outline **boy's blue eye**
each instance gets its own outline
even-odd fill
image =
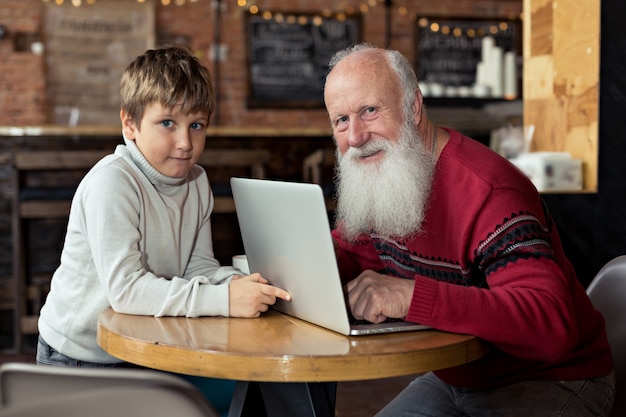
[[[166,127],[170,127],[171,126],[173,122],[170,120],[164,120],[161,122],[162,126]]]
[[[202,129],[203,126],[202,123],[192,123],[191,126],[191,128],[195,130],[199,130]]]

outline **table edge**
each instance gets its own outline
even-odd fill
[[[486,354],[489,349],[486,343],[476,337],[468,335],[458,335],[468,337],[446,347],[415,352],[397,352],[367,356],[326,355],[316,358],[288,355],[279,356],[241,355],[227,355],[214,351],[204,351],[135,339],[117,334],[106,328],[99,318],[97,330],[97,340],[99,345],[111,355],[127,362],[154,369],[190,375],[236,380],[267,382],[309,382],[354,381],[386,378],[425,373],[429,371],[456,366],[478,359]],[[182,352],[191,356],[194,360],[183,360]],[[348,368],[353,372],[348,373],[334,371]],[[261,368],[264,372],[255,372]],[[314,366],[313,361],[320,362]]]

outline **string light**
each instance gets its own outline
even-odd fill
[[[263,10],[252,0],[236,0],[236,5],[254,15],[260,15],[266,20],[274,20],[279,23],[306,25],[310,22],[315,25],[321,25],[324,19],[332,18],[342,21],[353,15],[358,11],[363,14],[369,13],[373,9],[386,2],[386,0],[362,0],[357,6],[351,5],[344,5],[341,10],[333,10],[326,8],[312,16],[308,14],[297,15],[293,14],[286,16],[279,12],[274,12]],[[456,37],[465,36],[472,38],[485,36],[489,34],[493,35],[510,30],[509,22],[504,21],[485,27],[476,28],[474,27],[465,29],[443,25],[435,20],[431,21],[426,18],[420,18],[416,12],[410,12],[407,6],[401,5],[394,9],[398,15],[416,21],[419,27],[424,28],[429,27],[431,31]],[[197,3],[202,0],[159,0],[164,7],[173,4],[177,6],[183,6],[187,4]],[[73,6],[78,7],[95,4],[98,0],[68,0]],[[52,1],[59,6],[63,6],[66,0],[41,0],[45,3]],[[148,0],[135,0],[139,3],[144,3]]]
[[[443,19],[440,22],[434,19],[430,20],[423,17],[416,20],[419,27],[424,29],[428,28],[431,32],[438,33],[445,35],[449,35],[457,37],[466,36],[470,38],[482,37],[488,35],[498,35],[499,33],[503,33],[511,29],[509,23],[510,22],[503,21],[496,24],[492,22],[486,22],[486,27],[475,27],[475,25],[464,29],[459,27],[453,27],[453,23]]]
[[[273,19],[279,22],[286,22],[290,24],[299,24],[303,25],[311,21],[320,22],[317,18],[321,13],[322,18],[327,19],[333,17],[340,20],[345,20],[347,16],[354,15],[357,10],[364,14],[386,1],[384,0],[363,0],[358,6],[346,5],[343,10],[336,10],[326,9],[312,17],[310,14],[306,15],[293,15],[285,16],[280,13],[273,13],[266,10],[262,10],[258,5],[254,4],[254,0],[236,0],[236,5],[241,8],[246,8],[249,13],[254,14],[260,14],[267,19]],[[166,7],[172,5],[179,6],[183,6],[188,4],[197,3],[202,0],[157,0],[162,5]],[[78,7],[95,4],[99,0],[68,0],[73,6]],[[41,0],[45,3],[52,1],[58,6],[64,5],[66,0]],[[406,7],[400,9],[400,15],[406,15]],[[134,0],[138,3],[145,3],[149,0]],[[210,2],[215,0],[206,0]],[[101,3],[105,0],[100,0]]]

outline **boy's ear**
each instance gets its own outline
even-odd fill
[[[123,108],[120,112],[120,118],[122,123],[123,133],[125,138],[129,140],[135,140],[137,128],[133,120],[130,116]]]

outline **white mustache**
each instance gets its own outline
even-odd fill
[[[385,151],[390,149],[391,145],[388,141],[381,139],[372,140],[360,147],[351,147],[345,152],[344,157],[350,160],[354,160],[363,157],[368,156],[380,151]]]

